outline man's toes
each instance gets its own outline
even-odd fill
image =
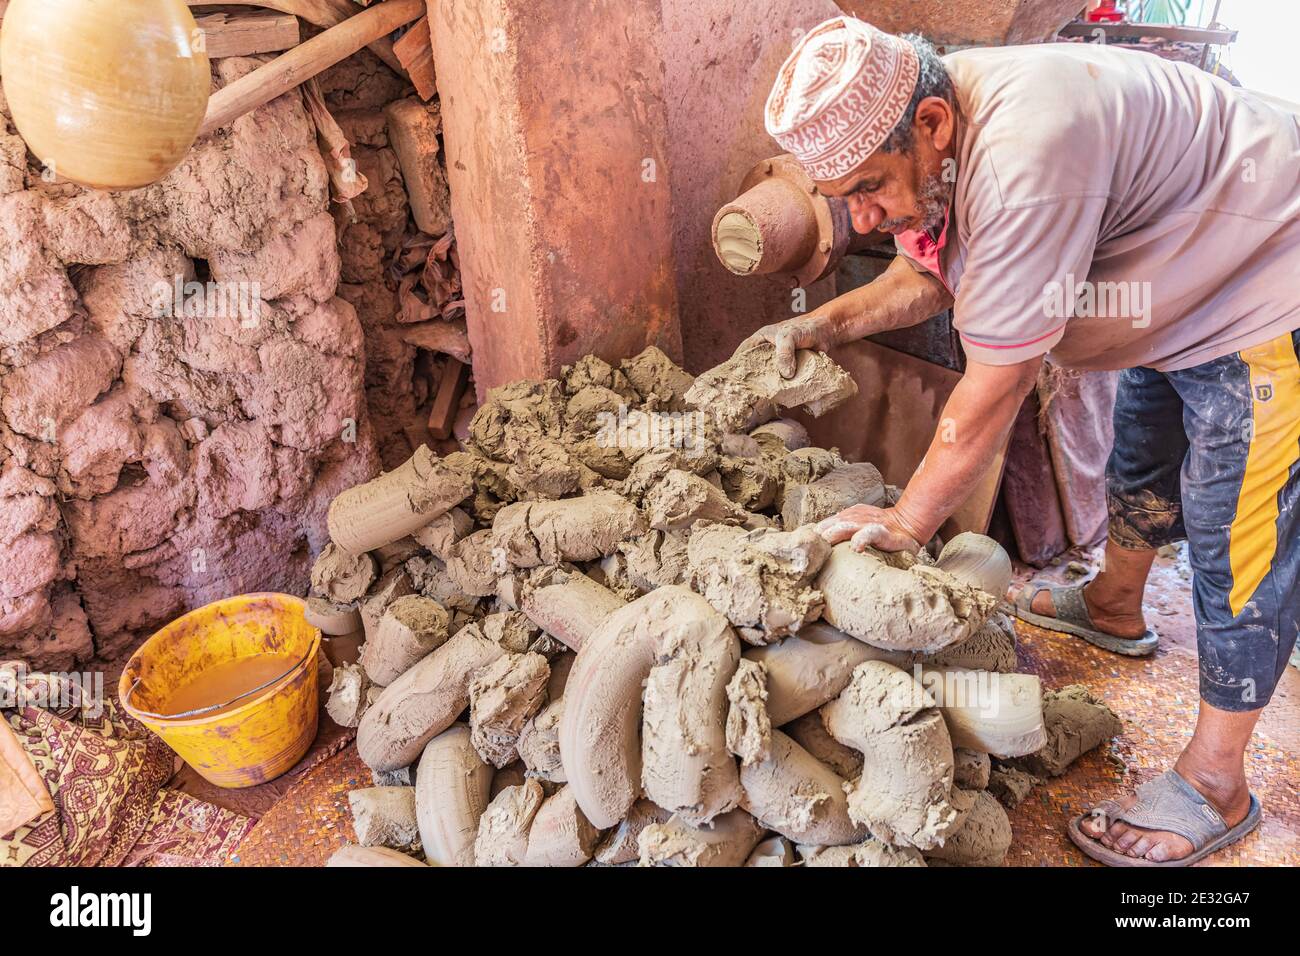
[[[1144,855],[1145,859],[1155,862],[1166,862],[1190,855],[1194,849],[1190,841],[1176,834],[1165,834],[1162,839],[1153,842],[1152,847]]]
[[[1121,822],[1114,822],[1100,838],[1102,843],[1108,847],[1114,847],[1117,840],[1129,831],[1129,827]]]
[[[1122,852],[1128,853],[1133,846],[1145,838],[1142,832],[1134,829],[1129,829],[1115,840],[1115,848]]]
[[[1123,848],[1123,852],[1135,858],[1143,858],[1155,846],[1157,842],[1147,835],[1142,835],[1129,846]]]
[[[1098,839],[1105,833],[1105,817],[1102,815],[1087,815],[1079,822],[1080,829],[1088,836],[1094,839]]]
[[[1172,849],[1167,842],[1161,841],[1156,843],[1144,854],[1144,858],[1154,862],[1166,862],[1174,858]]]

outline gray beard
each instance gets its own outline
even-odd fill
[[[941,228],[946,218],[951,192],[951,186],[944,182],[940,174],[926,178],[922,183],[918,192],[916,212],[910,217],[900,217],[883,221],[877,228],[887,231],[904,226],[913,219],[918,219],[921,223],[919,231],[928,232]]]
[[[921,231],[931,232],[941,228],[946,218],[952,192],[951,185],[943,181],[941,174],[929,177],[922,183],[918,195],[918,217],[922,221]]]

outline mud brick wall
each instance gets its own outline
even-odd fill
[[[398,163],[387,141],[382,106],[411,90],[366,50],[321,75],[327,105],[354,144],[352,155],[370,187],[350,204],[333,203],[315,129],[299,91],[292,91],[199,142],[176,170],[149,188],[112,194],[45,180],[0,102],[0,655],[47,668],[120,655],[161,624],[191,607],[242,591],[304,592],[312,560],[325,542],[324,509],[334,495],[411,452],[401,427],[427,396],[428,385],[412,378],[417,351],[396,332],[394,282],[385,266],[408,233],[408,211]],[[220,290],[221,298],[181,309],[161,292],[177,278]],[[214,86],[255,69],[264,58],[233,58],[214,62]]]

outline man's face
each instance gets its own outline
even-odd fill
[[[944,177],[945,160],[952,156],[952,116],[950,107],[940,99],[927,99],[918,107],[912,149],[888,154],[878,150],[854,170],[837,180],[816,182],[818,191],[825,195],[842,197],[847,200],[854,229],[864,235],[876,229],[895,235],[907,231],[929,230],[941,227],[952,197],[952,176]],[[931,104],[941,104],[941,110]]]

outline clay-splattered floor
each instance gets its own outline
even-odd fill
[[[1010,816],[1016,836],[1006,864],[1023,866],[1093,865],[1072,846],[1062,829],[1065,819],[1118,790],[1130,788],[1169,767],[1194,728],[1197,698],[1195,643],[1185,558],[1181,555],[1158,561],[1147,594],[1150,624],[1161,634],[1161,650],[1150,660],[1129,660],[1097,650],[1084,643],[1020,624],[1021,669],[1038,674],[1050,688],[1081,682],[1104,698],[1125,721],[1125,731],[1108,747],[1085,756],[1067,774],[1036,789]],[[1218,865],[1297,865],[1300,857],[1300,671],[1289,667],[1277,694],[1261,720],[1248,760],[1249,779],[1264,808],[1264,822],[1252,835],[1209,861]],[[353,838],[346,793],[370,783],[370,775],[352,745],[315,768],[262,818],[231,862],[237,865],[320,865],[337,848]],[[1040,576],[1062,579],[1061,568]]]
[[[1152,659],[1128,659],[1096,649],[1084,642],[1019,623],[1021,669],[1038,674],[1049,688],[1081,682],[1104,699],[1125,722],[1125,730],[1110,746],[1086,755],[1065,775],[1036,789],[1011,815],[1015,837],[1007,865],[1091,865],[1062,832],[1061,822],[1109,795],[1129,789],[1169,768],[1193,732],[1198,698],[1195,633],[1189,589],[1191,574],[1183,551],[1175,556],[1157,559],[1146,595],[1148,624],[1160,634],[1161,646]],[[1254,834],[1204,862],[1215,865],[1300,865],[1300,671],[1289,666],[1273,699],[1262,717],[1246,761],[1251,788],[1263,803],[1264,821]],[[1035,577],[1065,580],[1060,568]]]

